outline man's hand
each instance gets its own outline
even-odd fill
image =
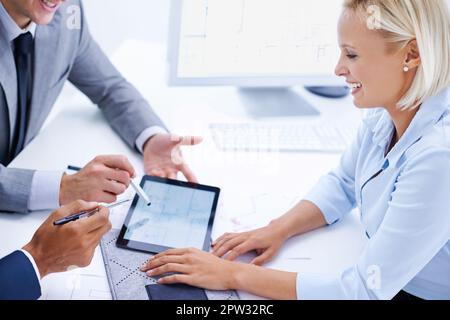
[[[34,235],[32,240],[22,248],[33,256],[42,278],[50,273],[66,271],[70,266],[84,267],[90,264],[96,247],[104,234],[111,229],[111,224],[108,218],[109,214],[108,208],[100,207],[100,211],[87,218],[83,218],[60,226],[53,225],[53,221],[81,211],[93,209],[97,207],[97,203],[89,203],[82,201],[76,201],[53,212],[39,228]]]
[[[134,168],[125,156],[117,155],[111,155],[107,156],[99,156],[90,162],[78,173],[71,175],[64,175],[61,182],[59,204],[64,205],[73,201],[80,199],[87,201],[91,201],[111,203],[116,201],[117,196],[123,193],[128,187],[131,179],[135,174]]]
[[[202,140],[202,137],[181,137],[169,134],[157,134],[149,139],[144,146],[144,167],[146,174],[172,179],[176,179],[178,173],[180,170],[189,182],[197,182],[197,178],[184,161],[181,151],[180,146],[191,146],[199,144]]]

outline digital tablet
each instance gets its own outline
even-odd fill
[[[192,247],[209,252],[211,240],[211,233],[220,191],[217,187],[203,185],[156,177],[150,176],[144,176],[140,184],[150,199],[151,205],[149,206],[136,194],[119,235],[117,242],[117,246],[130,249],[153,253],[159,253],[171,248],[179,248]]]

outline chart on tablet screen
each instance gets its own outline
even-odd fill
[[[124,238],[135,241],[147,243],[152,243],[169,247],[193,247],[202,248],[207,230],[208,223],[215,194],[212,192],[153,182],[149,182],[144,186],[144,190],[150,195],[151,205],[147,206],[144,202],[139,201],[129,222],[127,231]]]

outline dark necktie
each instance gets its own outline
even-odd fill
[[[10,160],[14,159],[22,150],[24,148],[26,131],[27,132],[29,107],[29,98],[31,90],[31,58],[33,47],[33,38],[30,32],[22,34],[14,40],[14,48],[15,46],[14,54],[16,66],[18,90],[18,102],[16,122],[11,148],[11,155]]]

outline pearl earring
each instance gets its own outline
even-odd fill
[[[403,69],[403,70],[405,73],[409,71],[409,67],[407,66],[406,65]]]

